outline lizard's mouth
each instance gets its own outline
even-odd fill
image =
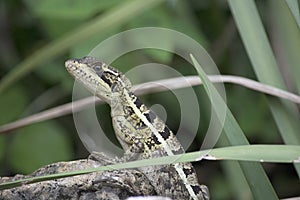
[[[73,72],[70,74],[74,76],[74,72],[75,72],[80,69],[76,66],[76,62],[78,65],[78,63],[77,59],[70,59],[66,61],[65,64],[66,69],[70,72]]]

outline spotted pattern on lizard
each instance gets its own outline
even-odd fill
[[[147,108],[131,91],[131,82],[120,71],[92,57],[88,56],[80,59],[71,59],[66,61],[65,65],[68,71],[91,92],[105,101],[110,105],[113,125],[117,138],[125,151],[122,161],[127,161],[131,160],[165,156],[183,153],[184,151],[181,145],[173,133],[155,113]],[[173,164],[160,166],[152,166],[139,168],[145,174],[156,189],[158,194],[176,199],[189,199],[193,200],[200,199],[209,199],[209,193],[207,187],[198,183],[197,177],[194,169],[190,163],[177,163]]]

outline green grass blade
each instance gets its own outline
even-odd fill
[[[253,0],[244,1],[234,0],[229,0],[229,4],[247,52],[252,63],[253,68],[260,82],[262,82],[285,89],[285,86],[277,65],[272,51],[258,13],[257,9]],[[286,143],[289,144],[300,145],[300,134],[299,136],[300,127],[299,118],[296,106],[292,103],[281,100],[281,101],[274,99],[268,98],[271,111],[281,135]],[[300,165],[295,163],[295,167],[299,177],[300,177]]]
[[[151,8],[159,3],[163,2],[165,0],[151,0],[145,1],[134,0],[130,1],[127,1],[91,21],[68,34],[67,34],[38,50],[22,62],[19,64],[0,81],[0,93],[2,93],[5,89],[18,80],[30,72],[36,67],[48,61],[65,52],[70,48],[87,39],[94,35],[98,34],[104,30],[127,22],[134,17],[142,13],[146,10]]]
[[[220,96],[215,88],[209,80],[199,64],[191,54],[192,60],[201,79],[203,83],[205,90],[209,97],[211,101],[212,106],[218,116],[218,107],[226,107],[226,117],[224,125],[224,129],[226,136],[228,140],[231,145],[245,145],[249,144],[244,134],[225,103]],[[247,162],[241,162],[239,163],[255,199],[278,199],[278,198],[269,180],[262,167],[259,163]],[[216,103],[221,104],[225,105],[216,105]]]
[[[299,158],[300,156],[300,146],[284,145],[245,145],[243,146],[236,146],[212,149],[213,150],[205,150],[194,152],[171,156],[148,159],[116,164],[83,170],[80,170],[72,172],[59,173],[55,174],[36,177],[29,178],[11,182],[1,183],[0,186],[0,190],[16,187],[21,185],[25,183],[33,183],[43,181],[50,180],[72,176],[96,172],[110,170],[115,170],[133,168],[157,165],[164,165],[174,163],[187,162],[191,162],[203,159],[214,160],[236,160],[253,161],[276,162],[283,163],[300,162]],[[276,156],[273,155],[276,150]],[[264,190],[261,192],[265,192]]]
[[[240,165],[239,166],[239,162],[235,161],[223,161],[221,164],[224,171],[224,173],[226,176],[226,183],[230,184],[231,194],[233,194],[234,199],[253,199],[253,197],[251,193],[251,191],[246,180]],[[238,188],[238,190],[235,189]]]
[[[282,66],[281,69],[290,69],[291,73],[292,80],[288,80],[292,83],[294,82],[297,90],[300,95],[300,81],[299,77],[300,71],[299,62],[300,64],[300,58],[299,54],[300,50],[300,26],[297,25],[295,20],[296,16],[293,17],[291,10],[284,1],[270,1],[270,8],[272,15],[272,20],[274,24],[272,28],[275,36],[275,43],[274,48],[277,49],[276,57],[279,57],[278,62]],[[298,6],[293,4],[295,8],[299,9],[298,7]],[[300,13],[298,9],[298,14]],[[298,15],[299,21],[300,19]]]
[[[291,11],[291,13],[292,13],[297,24],[299,29],[300,29],[300,18],[299,9],[299,5],[297,0],[285,0],[286,3]]]

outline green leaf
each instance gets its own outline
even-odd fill
[[[13,139],[10,144],[9,153],[9,162],[12,167],[19,172],[27,174],[46,164],[59,161],[65,160],[69,160],[72,156],[72,150],[69,139],[66,137],[66,133],[62,127],[58,124],[53,122],[45,122],[29,126],[20,130],[14,135]]]
[[[224,125],[224,130],[230,144],[233,145],[239,145],[250,144],[228,108],[223,100],[215,88],[212,84],[207,77],[205,73],[193,56],[191,55],[192,60],[201,79],[203,83],[205,89],[211,101],[212,106],[219,120],[219,123],[223,123],[220,113],[225,106],[226,110],[226,117]],[[278,198],[270,182],[261,165],[257,163],[245,162],[240,162],[241,169],[242,169],[246,179],[253,194],[256,199],[264,199],[269,198],[274,199],[278,199]]]
[[[297,23],[299,30],[300,28],[300,18],[299,9],[299,5],[297,0],[286,0],[286,3],[291,11],[293,15],[295,20]]]
[[[24,179],[21,180],[3,183],[0,184],[0,190],[6,189],[18,186],[25,183],[31,183],[60,178],[84,174],[101,171],[111,170],[115,170],[133,168],[158,165],[164,165],[173,163],[188,162],[196,161],[201,159],[226,160],[237,160],[241,159],[249,161],[258,161],[263,160],[266,162],[281,162],[283,163],[300,162],[299,158],[300,154],[300,146],[286,145],[246,145],[244,146],[239,146],[219,148],[210,150],[206,150],[165,157],[154,158],[142,160],[132,161],[130,162],[104,166],[71,172],[59,173],[55,174]],[[273,156],[275,149],[279,155],[274,158]],[[264,192],[264,189],[261,190]]]
[[[149,0],[147,1],[134,0],[125,2],[117,6],[105,13],[97,17],[83,25],[79,27],[75,30],[48,44],[42,48],[38,50],[26,59],[13,68],[14,69],[1,79],[0,84],[0,94],[8,87],[19,79],[24,76],[30,72],[35,68],[65,52],[71,47],[78,45],[82,42],[88,39],[93,36],[98,34],[105,30],[127,22],[134,17],[142,13],[146,10],[151,8],[156,5],[164,1],[165,0]]]
[[[0,160],[1,162],[5,154],[5,151],[7,147],[6,143],[7,145],[7,137],[6,139],[5,135],[0,135]]]
[[[244,44],[252,64],[254,70],[260,82],[266,83],[284,89],[286,88],[278,67],[276,61],[260,18],[255,4],[253,0],[244,1],[234,0],[229,0],[229,4],[237,25]],[[300,129],[299,116],[297,112],[297,107],[293,104],[284,100],[279,100],[271,98],[268,98],[271,111],[281,135],[285,142],[288,144],[300,145],[300,138],[299,131]],[[299,177],[300,175],[300,165],[294,165]]]
[[[97,14],[97,12],[102,11],[111,7],[115,5],[121,1],[119,0],[102,1],[100,4],[98,0],[81,1],[79,0],[66,0],[62,1],[58,0],[50,0],[52,1],[45,0],[41,0],[37,1],[33,0],[26,0],[27,4],[32,10],[38,16],[42,18],[46,18],[69,19],[83,19],[91,16]]]
[[[300,71],[299,62],[300,64],[300,58],[299,54],[300,50],[300,26],[297,26],[296,22],[288,6],[282,1],[270,1],[271,17],[274,24],[273,26],[273,30],[276,34],[276,42],[278,44],[274,46],[276,58],[279,65],[282,68],[292,70],[290,75],[292,79],[288,81],[295,82],[294,83],[299,94],[300,94],[300,81],[299,77]],[[295,7],[298,9],[298,16],[299,15],[299,7]],[[299,21],[300,20],[299,16],[298,17]]]
[[[227,178],[225,183],[226,185],[230,185],[231,191],[231,192],[235,198],[236,199],[253,199],[250,188],[249,187],[242,170],[241,167],[238,162],[234,161],[224,161],[220,164],[222,164],[222,166]],[[235,189],[238,188],[238,190]]]
[[[0,109],[1,113],[0,118],[0,124],[4,124],[13,120],[17,119],[24,111],[29,101],[28,96],[22,86],[16,85],[10,89],[10,90],[5,93],[5,95],[0,95]]]

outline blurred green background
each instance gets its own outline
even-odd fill
[[[68,58],[85,56],[100,42],[109,37],[122,31],[140,27],[163,27],[176,30],[191,37],[200,43],[209,53],[216,63],[221,74],[237,75],[257,80],[256,76],[227,1],[215,0],[208,1],[188,0],[123,1],[119,0],[104,1],[92,0],[88,1],[30,0],[0,1],[0,23],[1,29],[0,44],[0,124],[2,125],[33,114],[71,101],[74,80],[65,69],[64,63]],[[31,125],[0,135],[0,176],[7,176],[19,173],[30,173],[39,167],[54,162],[85,158],[89,155],[81,143],[74,126],[72,114]],[[285,1],[256,1],[256,5],[282,76],[289,91],[299,94],[300,87],[297,78],[300,73],[299,61],[300,43],[299,29]],[[227,103],[251,144],[279,144],[284,143],[271,113],[266,95],[237,86],[226,84]],[[235,173],[225,168],[229,161],[223,162],[204,161],[194,164],[199,174],[199,179],[210,188],[212,199],[253,199],[248,189],[231,183]],[[173,54],[157,50],[137,50],[119,58],[112,64],[124,72],[137,65],[154,62],[161,63],[170,66],[185,75],[195,75],[196,71],[185,61]],[[292,164],[262,164],[276,192],[280,198],[300,195],[300,186],[299,179]],[[168,114],[167,125],[176,132],[180,119],[180,107],[171,92],[161,92],[154,94],[145,95],[140,98],[148,105],[161,104]],[[201,85],[193,88],[198,96],[201,110],[200,128],[198,135],[188,151],[198,150],[210,119],[208,99]],[[102,105],[97,107],[101,117],[101,123],[108,134],[113,135],[108,105]],[[242,196],[236,195],[236,189],[244,192]],[[296,110],[299,122],[299,105]],[[190,130],[186,124],[186,131]]]

